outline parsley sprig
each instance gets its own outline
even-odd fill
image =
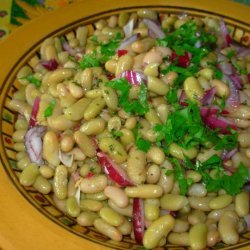
[[[180,192],[184,196],[187,192],[189,187],[192,183],[192,179],[187,179],[185,175],[185,170],[190,169],[194,170],[201,174],[202,178],[202,181],[205,185],[208,192],[217,192],[221,189],[224,189],[227,193],[231,195],[235,195],[239,193],[249,178],[248,170],[241,162],[235,172],[231,175],[228,175],[224,169],[222,159],[217,155],[213,155],[206,161],[202,163],[199,161],[191,162],[187,157],[182,167],[181,163],[176,159],[169,159],[174,164],[174,168],[171,173],[174,173],[174,177],[176,181],[178,181]],[[210,173],[211,170],[215,170],[215,174],[211,177]],[[167,176],[170,173],[166,172]]]
[[[138,95],[138,99],[133,100],[129,100],[129,92],[131,88],[131,86],[128,81],[124,78],[120,78],[122,79],[118,79],[111,81],[107,82],[106,85],[118,91],[119,97],[118,102],[119,100],[119,106],[124,109],[125,112],[130,113],[131,113],[142,116],[143,115],[149,110],[149,105],[147,101],[147,87],[142,83],[140,86],[139,94]]]

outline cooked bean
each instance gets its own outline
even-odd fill
[[[146,157],[147,155],[147,160],[151,162],[151,161],[156,164],[160,165],[164,162],[165,158],[165,155],[163,151],[160,147],[154,146],[152,146],[148,151]]]
[[[154,47],[153,49],[146,53],[144,58],[143,61],[144,64],[147,65],[151,63],[157,63],[158,65],[162,63],[163,60],[162,57],[161,53],[158,51],[154,50]]]
[[[222,209],[214,210],[213,209],[210,213],[209,211],[207,218],[208,216],[208,219],[211,219],[215,221],[219,221],[219,220],[224,212],[227,211],[231,211],[235,210],[235,206],[232,204]]]
[[[91,211],[96,212],[100,211],[103,207],[103,203],[100,201],[88,199],[87,198],[83,200],[80,200],[80,209],[83,210]]]
[[[113,186],[107,186],[106,188],[105,186],[104,192],[105,196],[112,200],[115,204],[116,205],[121,208],[127,207],[128,203],[129,205],[129,200],[127,195],[125,193],[123,189]]]
[[[89,137],[84,133],[80,131],[76,131],[74,134],[74,139],[76,143],[85,155],[89,157],[94,157],[96,153],[96,150],[93,143]]]
[[[122,56],[121,56],[118,61],[117,63],[115,75],[118,76],[124,71],[127,70],[131,70],[133,67],[134,61],[133,57],[127,54]]]
[[[150,165],[147,171],[146,183],[147,182],[149,184],[154,184],[158,182],[160,178],[161,174],[161,170],[159,166],[155,164],[151,165]]]
[[[185,93],[190,100],[194,101],[198,101],[203,96],[204,92],[200,85],[198,81],[195,77],[188,77],[184,82],[184,89]]]
[[[165,215],[161,217],[153,222],[144,233],[143,242],[144,247],[151,249],[157,246],[162,238],[167,236],[174,226],[175,222],[175,219],[170,215]]]
[[[98,193],[104,190],[107,185],[107,177],[104,175],[97,175],[99,176],[94,176],[91,178],[90,179],[86,178],[83,179],[80,184],[80,188],[83,193]]]
[[[238,137],[238,141],[241,147],[245,148],[250,147],[250,133],[248,132],[242,132],[244,133],[239,133]]]
[[[172,190],[174,183],[174,175],[172,174],[167,175],[166,172],[168,170],[172,170],[173,168],[171,164],[167,161],[166,161],[162,164],[164,164],[164,169],[161,169],[161,175],[159,180],[158,185],[162,187],[164,193],[168,193]],[[168,164],[165,164],[166,163]]]
[[[78,216],[76,220],[79,225],[84,226],[92,226],[94,225],[94,221],[99,217],[95,212],[87,211],[83,211],[85,212],[81,212],[79,216]]]
[[[121,208],[114,203],[110,198],[108,201],[109,206],[114,210],[120,214],[125,216],[132,217],[133,212],[133,208],[131,204],[130,206],[130,204],[123,208]]]
[[[173,229],[172,230],[173,232],[178,233],[182,233],[186,232],[189,228],[189,224],[187,220],[181,219],[176,219],[175,221],[175,225]]]
[[[131,44],[131,48],[134,52],[138,53],[142,53],[147,51],[153,47],[154,45],[154,40],[152,38],[148,38],[148,37],[141,40],[137,41],[136,41]],[[141,62],[142,65],[142,61],[141,60],[143,60],[144,54],[142,57],[141,54],[139,58],[137,58],[138,60],[137,64],[138,63],[137,67],[138,67]],[[140,63],[139,62],[140,60]]]
[[[70,216],[74,217],[78,217],[80,213],[80,208],[75,197],[73,196],[71,197],[69,197],[66,201],[66,206],[67,212]]]
[[[112,110],[116,110],[118,106],[118,98],[116,93],[111,87],[103,86],[102,89],[102,95],[106,103],[107,107],[111,109]]]
[[[135,142],[135,140],[133,132],[131,130],[124,128],[119,131],[123,134],[120,137],[121,143],[125,146],[131,145],[131,144]]]
[[[72,121],[67,119],[65,115],[61,115],[57,116],[51,116],[47,118],[48,124],[49,127],[56,130],[60,131],[64,131],[71,128],[76,125],[76,122]]]
[[[99,97],[99,98],[94,99],[88,106],[84,112],[84,114],[83,116],[85,120],[90,120],[94,118],[99,114],[100,114],[100,113],[105,106],[105,102],[103,98]]]
[[[169,149],[171,155],[179,159],[184,160],[186,155],[187,158],[191,159],[195,158],[198,153],[198,150],[194,147],[193,147],[189,149],[185,149],[181,147],[175,143],[171,143],[173,144],[170,144]]]
[[[215,88],[216,92],[216,94],[220,97],[228,97],[230,92],[229,87],[223,82],[217,79],[213,79],[212,81],[211,79],[211,86]]]
[[[163,192],[162,188],[160,186],[151,184],[146,184],[142,185],[139,185],[135,187],[127,187],[125,188],[125,192],[128,197],[135,198],[133,197],[142,198],[157,198],[161,196]]]
[[[21,185],[25,186],[29,186],[33,185],[36,179],[39,174],[39,170],[37,165],[33,163],[30,163],[22,172],[19,178]]]
[[[60,143],[60,147],[62,151],[67,152],[68,152],[73,149],[74,143],[75,143],[72,135],[64,135],[61,140]]]
[[[148,76],[148,90],[153,92],[159,95],[166,95],[166,94],[169,90],[169,86],[165,84],[162,80],[156,77],[150,76]]]
[[[212,209],[221,209],[226,207],[231,203],[233,199],[231,195],[225,194],[223,195],[221,195],[212,199],[209,203],[209,207]]]
[[[141,9],[137,11],[137,15],[142,18],[146,18],[154,20],[157,20],[158,17],[156,12],[152,10],[146,9]]]
[[[214,198],[212,197],[188,197],[189,203],[192,208],[197,209],[203,211],[210,211],[211,209],[209,205],[209,202]]]
[[[192,249],[197,250],[201,250],[205,248],[206,247],[207,239],[207,232],[208,232],[206,224],[202,223],[200,223],[191,227],[189,234],[190,245]]]
[[[13,133],[12,138],[14,142],[22,142],[24,141],[24,137],[26,133],[26,130],[17,130]]]
[[[94,225],[96,229],[104,235],[105,235],[115,241],[121,241],[122,239],[122,235],[119,231],[119,230],[109,224],[102,219],[97,219],[94,221]]]
[[[189,196],[204,197],[207,195],[207,191],[205,186],[203,184],[199,183],[195,183],[191,185],[188,190],[188,194]]]
[[[170,244],[178,245],[183,246],[188,246],[190,245],[189,234],[187,232],[183,232],[179,233],[173,232],[172,234],[172,232],[169,234],[167,239]]]
[[[172,194],[165,194],[161,197],[160,202],[160,204],[162,208],[172,211],[177,211],[181,209],[186,205],[188,204],[188,200],[185,196]]]
[[[248,213],[249,215],[249,193],[245,191],[246,192],[242,192],[236,195],[235,200],[235,210],[238,216],[242,217],[247,215]]]
[[[14,150],[21,152],[25,150],[26,150],[25,146],[23,142],[17,142],[19,143],[15,143],[13,147]]]
[[[113,226],[119,226],[124,222],[125,218],[121,215],[112,209],[108,207],[103,207],[99,212],[100,217],[109,224]]]
[[[159,218],[160,214],[160,207],[159,209],[160,203],[158,199],[146,199],[144,203],[144,208],[145,218],[150,221],[153,221]]]
[[[57,136],[54,131],[49,131],[44,135],[43,142],[43,158],[48,161],[48,163],[54,166],[58,166],[60,162],[59,157],[59,153],[58,155],[59,149],[59,143],[57,137]]]
[[[146,180],[146,168],[145,170],[146,164],[146,158],[145,153],[141,151],[136,149],[132,149],[129,154],[129,156],[127,162],[127,172],[129,179],[133,182],[137,184],[141,184],[145,182]]]
[[[34,183],[33,182],[33,187],[38,191],[43,194],[46,194],[50,193],[50,192],[52,188],[51,184],[47,179],[40,175],[39,174],[36,179]]]
[[[99,201],[103,201],[108,199],[108,197],[103,193],[105,192],[98,192],[100,193],[86,194],[86,199],[96,200]]]
[[[226,211],[221,217],[219,221],[218,228],[218,230],[222,239],[222,241],[226,244],[231,245],[236,244],[239,240],[239,236],[237,230],[238,221],[238,217],[236,213],[232,211]]]
[[[73,75],[73,71],[72,69],[68,69],[64,68],[65,69],[57,69],[51,73],[47,80],[48,83],[59,83],[67,79],[70,79]]]
[[[21,160],[17,159],[18,160],[17,163],[17,168],[21,170],[24,170],[31,162],[28,156],[29,155],[25,155],[25,156],[20,159]],[[24,152],[22,151],[20,152],[19,152],[16,154]]]
[[[188,216],[188,222],[192,225],[194,225],[200,223],[204,223],[206,220],[206,215],[204,211],[198,210],[193,210]]]
[[[220,235],[218,231],[216,230],[209,230],[207,234],[207,245],[208,247],[212,247],[216,245],[221,239],[220,240]]]
[[[124,162],[127,158],[127,154],[124,148],[121,144],[121,143],[116,140],[112,138],[102,138],[99,143],[99,146],[102,151],[108,153],[112,159],[118,163],[120,163]]]
[[[132,227],[131,222],[130,222],[126,219],[124,219],[123,223],[116,228],[124,235],[129,235],[132,231]]]
[[[68,120],[77,121],[82,119],[84,115],[85,110],[87,109],[91,101],[90,99],[86,98],[82,98],[70,106],[66,109],[64,110],[64,114],[65,116]]]
[[[159,63],[155,62],[152,62],[150,63],[146,66],[144,70],[144,74],[147,76],[151,76],[156,77],[159,75],[159,69],[158,71]],[[145,61],[145,56],[144,59]]]
[[[66,199],[67,195],[67,191],[68,181],[67,177],[68,173],[67,168],[63,165],[58,165],[55,170],[54,177],[53,186],[53,190],[56,197],[61,200]]]

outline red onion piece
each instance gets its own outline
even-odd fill
[[[246,215],[243,217],[246,223],[247,227],[247,231],[250,231],[250,214]]]
[[[129,37],[122,41],[120,45],[117,49],[117,51],[121,50],[126,49],[126,47],[135,41],[136,41],[140,38],[140,34],[138,33],[136,34],[135,34]]]
[[[124,27],[123,25],[123,29],[125,36],[126,37],[130,37],[132,35],[134,26],[134,21],[132,18]]]
[[[173,51],[171,55],[171,61],[172,63],[176,61],[177,61],[177,65],[181,67],[184,67],[185,68],[189,66],[191,61],[190,62],[191,54],[187,52],[185,52],[185,54],[180,56],[178,55]]]
[[[228,31],[223,18],[220,19],[220,24],[221,34],[224,40],[225,47],[227,47],[231,44],[232,40],[229,33],[228,32]]]
[[[211,88],[207,90],[206,90],[201,100],[201,101],[204,106],[209,105],[211,105],[214,99],[215,93],[216,93],[216,89],[215,88]]]
[[[200,110],[202,120],[207,126],[214,130],[216,129],[220,129],[220,131],[219,132],[223,134],[230,134],[230,132],[229,128],[236,130],[237,128],[235,124],[227,119],[223,117],[218,115],[219,110],[215,108],[202,107]]]
[[[29,122],[29,127],[31,128],[35,126],[36,124],[36,119],[39,109],[40,103],[40,99],[41,101],[40,97],[36,97],[34,101],[32,110]]]
[[[42,61],[41,63],[43,67],[50,71],[53,71],[57,69],[59,65],[57,61],[54,59],[53,59],[46,61]]]
[[[138,198],[134,198],[133,201],[133,216],[132,220],[134,233],[135,239],[138,244],[142,244],[143,243],[143,239],[145,226],[144,207],[144,204],[143,199]]]
[[[248,83],[250,83],[250,74],[247,74]]]
[[[44,162],[42,158],[43,145],[42,138],[46,130],[46,128],[42,126],[35,126],[31,128],[30,128],[26,134],[24,140],[25,138],[25,146],[29,157],[31,161],[31,162],[35,163],[39,165],[43,164]]]
[[[161,39],[165,37],[166,36],[160,25],[153,21],[149,19],[146,19],[146,18],[142,20],[144,24],[148,27],[149,31],[153,33],[153,35],[154,33],[156,37],[154,38],[159,38]]]
[[[234,81],[231,80],[229,76],[228,78],[225,74],[224,77],[225,81],[229,83],[230,94],[226,102],[227,106],[234,108],[238,108],[240,104],[240,96],[239,91],[234,82]]]
[[[188,99],[184,91],[185,90],[182,90],[179,98],[179,104],[183,106],[183,107],[187,107],[188,105],[188,103],[184,101]]]
[[[69,44],[68,44],[65,40],[62,44],[63,49],[68,52],[71,56],[76,56],[77,52],[77,51],[71,48]]]
[[[237,53],[237,57],[239,58],[243,58],[248,56],[249,54],[250,56],[250,49],[245,47],[240,46]]]
[[[231,75],[230,74],[230,79],[231,79],[238,90],[241,90],[243,86],[243,82],[239,75],[235,73]]]
[[[225,150],[223,151],[221,157],[223,161],[226,161],[230,159],[238,152],[238,148],[237,147],[229,151]]]
[[[142,82],[146,84],[147,84],[147,78],[145,74],[140,72],[129,70],[125,70],[127,71],[123,71],[117,78],[119,79],[120,78],[124,78],[132,85],[141,85]]]
[[[118,57],[120,57],[128,53],[128,50],[122,49],[123,50],[118,50],[117,53]]]
[[[220,53],[218,55],[218,67],[224,74],[229,75],[233,74],[234,70],[233,66],[232,65],[229,61],[227,57]]]
[[[134,185],[131,180],[129,180],[125,171],[121,168],[114,162],[104,153],[102,152],[98,152],[97,154],[97,158],[99,163],[103,169],[106,175],[116,183],[120,185],[125,187],[128,186],[132,186]]]
[[[73,163],[74,158],[73,155],[74,154],[67,154],[63,152],[60,150],[59,151],[59,158],[62,163],[67,167],[71,167]]]

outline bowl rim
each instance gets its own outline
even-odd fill
[[[69,6],[50,12],[44,14],[34,19],[20,27],[6,38],[0,42],[0,55],[5,60],[0,68],[0,83],[1,93],[5,85],[4,83],[7,82],[10,75],[14,75],[16,65],[19,64],[19,60],[26,61],[26,56],[24,59],[23,56],[29,53],[31,47],[35,50],[40,43],[45,37],[53,35],[64,27],[71,26],[75,23],[90,17],[89,10],[86,6],[95,6],[95,8],[91,14],[92,15],[112,11],[136,7],[148,7],[161,6],[180,9],[180,8],[193,10],[195,11],[202,9],[209,13],[225,17],[230,17],[238,22],[241,22],[243,26],[248,26],[250,22],[250,7],[235,3],[225,0],[221,0],[217,3],[209,0],[203,1],[187,0],[189,1],[177,0],[171,0],[167,1],[157,0],[151,0],[143,1],[139,0],[135,7],[134,0],[128,0],[125,2],[122,0],[116,0],[116,6],[123,6],[114,8],[112,0],[90,0],[92,1],[87,0],[75,3]],[[6,173],[1,167],[0,176],[0,180],[3,178],[1,173]],[[5,180],[5,183],[10,182],[14,186],[11,180]],[[32,39],[29,35],[25,36],[24,34],[32,34]],[[50,19],[50,22],[46,23],[46,19]],[[39,30],[39,32],[32,32],[35,30]],[[1,102],[3,99],[2,93],[1,95]],[[83,238],[79,238],[83,241],[86,242]],[[91,244],[88,240],[88,246]],[[13,192],[16,196],[21,194],[16,194]],[[32,210],[35,206],[31,206]],[[214,10],[216,6],[216,12]],[[11,50],[11,53],[7,53]]]

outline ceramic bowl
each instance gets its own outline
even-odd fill
[[[97,232],[93,227],[85,228],[78,225],[74,219],[64,214],[54,206],[53,201],[49,195],[43,195],[31,188],[25,188],[20,185],[18,178],[20,171],[17,167],[16,160],[16,152],[13,147],[12,134],[14,130],[15,115],[9,107],[9,102],[12,98],[14,92],[20,87],[15,77],[19,69],[37,52],[42,41],[48,37],[62,35],[82,25],[88,25],[91,29],[94,22],[98,20],[123,11],[131,12],[143,8],[149,8],[164,13],[178,15],[184,12],[193,17],[203,17],[208,16],[216,18],[223,17],[230,31],[232,37],[239,43],[249,46],[250,42],[250,32],[249,25],[250,21],[249,8],[225,0],[215,1],[208,0],[204,1],[152,0],[145,1],[121,0],[94,0],[90,1],[82,1],[64,8],[43,15],[29,22],[18,29],[0,44],[0,56],[1,60],[0,77],[1,98],[0,103],[1,112],[0,121],[1,140],[0,151],[1,160],[0,173],[0,248],[7,249],[110,249],[140,249],[141,247],[128,237],[124,237],[123,241],[118,243],[111,240]],[[231,249],[248,248],[250,243],[250,233],[243,234],[238,244],[233,246],[226,246],[221,243],[215,248]],[[185,247],[168,245],[160,249],[185,249]]]

